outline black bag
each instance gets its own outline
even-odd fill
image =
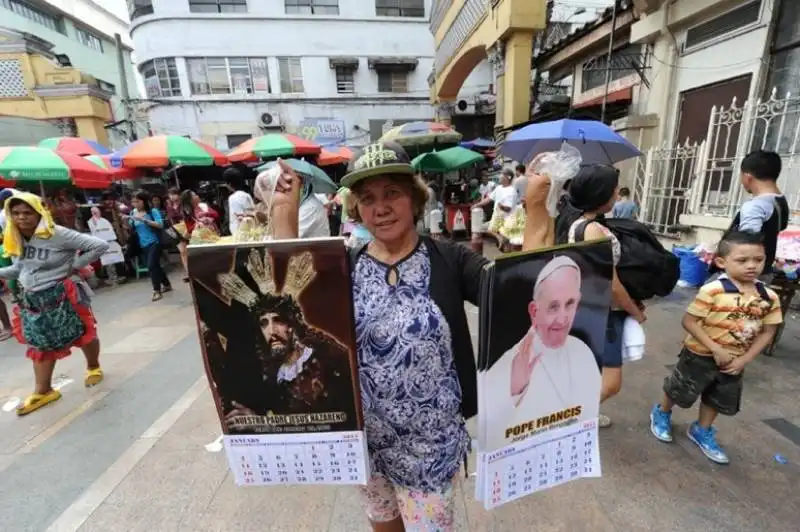
[[[162,217],[162,228],[160,229],[150,228],[159,233],[159,238],[161,246],[165,249],[170,249],[176,247],[179,243],[183,241],[183,238],[173,226],[167,218]],[[156,221],[151,211],[147,216],[152,221]]]
[[[616,267],[618,277],[632,299],[636,301],[643,301],[656,296],[664,297],[670,294],[679,280],[680,269],[678,257],[666,250],[651,231],[643,224],[634,220],[622,218],[601,218],[594,220],[605,226],[615,235],[620,244],[621,252],[620,262]],[[561,216],[566,213],[562,211],[558,218],[562,218],[562,225],[556,219],[556,235],[557,243],[566,243],[569,228],[565,222],[570,219],[574,220],[574,216]],[[575,232],[575,242],[583,241],[585,228],[589,221],[577,225]],[[565,202],[564,209],[574,209],[569,203]]]

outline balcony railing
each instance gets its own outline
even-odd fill
[[[436,74],[441,73],[449,63],[474,30],[482,21],[487,13],[487,0],[466,0],[462,7],[437,48],[435,62]]]

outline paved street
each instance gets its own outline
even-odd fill
[[[0,531],[150,531],[318,531],[357,532],[369,530],[354,488],[235,488],[223,454],[212,449],[220,430],[203,373],[189,291],[174,275],[175,293],[151,304],[149,285],[144,280],[113,289],[102,289],[93,303],[99,320],[106,381],[89,391],[82,386],[83,360],[79,350],[56,367],[64,399],[20,420],[10,407],[30,390],[32,374],[22,348],[12,340],[0,345],[0,460]],[[800,508],[800,403],[797,399],[800,388],[800,319],[789,316],[790,325],[774,358],[760,358],[748,372],[742,415],[719,421],[720,436],[734,462],[728,467],[712,465],[682,435],[694,413],[676,412],[676,443],[667,446],[650,437],[647,416],[669,365],[674,363],[681,335],[678,323],[688,291],[651,305],[647,326],[649,349],[645,359],[626,368],[624,391],[605,408],[615,424],[601,435],[603,478],[575,482],[486,513],[473,498],[474,482],[470,479],[461,483],[457,509],[458,531],[659,531],[678,530],[783,532],[796,529]],[[473,328],[478,314],[469,308]],[[775,455],[786,457],[787,464],[776,462]]]

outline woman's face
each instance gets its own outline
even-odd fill
[[[12,220],[22,234],[26,236],[30,236],[35,232],[40,220],[40,215],[30,206],[26,203],[19,202],[12,207],[10,214]]]
[[[154,196],[152,199],[152,203],[154,208],[161,208],[161,197],[158,196]]]
[[[169,200],[174,203],[176,203],[180,201],[180,195],[178,194],[171,193],[167,196],[169,196]]]
[[[386,177],[376,177],[369,180],[361,186],[356,194],[358,211],[365,226],[376,240],[391,241],[401,238],[409,231],[414,229],[413,203],[409,188]]]
[[[193,192],[191,196],[191,203],[193,207],[197,207],[200,203],[200,196]]]
[[[144,210],[145,206],[144,201],[138,197],[134,197],[132,201],[134,208],[140,211]]]

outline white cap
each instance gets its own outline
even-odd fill
[[[534,296],[538,292],[540,285],[557,271],[563,268],[573,268],[578,272],[580,280],[580,268],[574,260],[564,254],[560,256],[557,256],[548,262],[541,270],[536,280],[534,287]]]

